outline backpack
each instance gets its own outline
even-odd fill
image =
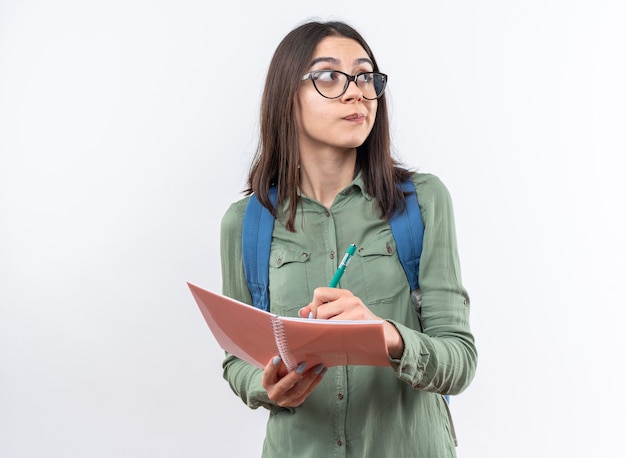
[[[252,297],[253,305],[262,310],[269,311],[269,259],[271,242],[274,223],[274,217],[259,201],[252,193],[245,210],[242,231],[242,252],[245,276]],[[415,188],[411,178],[398,186],[405,192],[405,211],[401,212],[397,211],[389,221],[396,244],[398,255],[408,280],[412,292],[419,288],[418,278],[424,228]],[[275,208],[277,197],[277,187],[273,186],[268,190],[271,203]]]
[[[254,306],[265,311],[269,311],[269,260],[271,243],[274,224],[274,217],[259,201],[253,193],[246,206],[242,229],[242,253],[245,276]],[[410,177],[404,182],[398,185],[405,194],[405,208],[402,212],[398,210],[390,219],[390,225],[397,249],[398,256],[409,282],[412,302],[417,305],[417,313],[420,314],[421,297],[417,293],[419,286],[418,274],[423,241],[424,228],[415,187]],[[277,196],[277,186],[272,186],[269,190],[269,195],[272,205],[276,208]],[[448,405],[450,401],[449,395],[443,395]]]

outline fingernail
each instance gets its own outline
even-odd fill
[[[319,375],[324,369],[324,365],[320,363],[316,366],[315,366],[314,370],[313,370],[315,374]]]
[[[278,355],[274,357],[273,362],[274,365],[278,365],[279,364],[281,360],[280,355],[279,357]]]
[[[313,311],[309,312],[308,318],[311,319],[313,318],[313,312],[311,312]]]
[[[301,362],[303,363],[300,363],[296,370],[296,373],[301,374],[303,373],[306,367],[306,362]]]

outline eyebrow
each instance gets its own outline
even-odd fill
[[[339,64],[340,62],[339,60],[333,57],[320,57],[313,59],[309,66],[311,67],[320,62],[326,62],[334,64]],[[372,61],[368,58],[357,58],[359,59],[355,59],[354,64],[357,65],[363,64],[365,63],[369,64],[373,67],[374,66]]]

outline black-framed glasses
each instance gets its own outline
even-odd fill
[[[302,81],[310,79],[318,93],[326,98],[333,99],[341,97],[347,90],[350,82],[354,81],[357,86],[361,91],[365,99],[370,100],[374,100],[380,98],[383,94],[386,87],[388,77],[386,74],[374,72],[362,72],[352,75],[336,70],[318,70],[307,73],[301,77]]]

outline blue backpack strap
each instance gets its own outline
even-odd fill
[[[265,311],[269,311],[269,259],[271,242],[274,224],[274,218],[267,208],[262,205],[253,193],[249,199],[244,215],[242,231],[242,256],[245,276],[254,306]],[[277,192],[277,186],[269,188],[269,195],[272,205],[276,208]]]
[[[403,212],[397,211],[390,220],[391,229],[396,243],[398,256],[403,267],[410,285],[411,292],[419,288],[419,279],[418,281],[420,259],[422,251],[424,228],[415,187],[411,177],[407,180],[398,186],[406,193],[405,198],[405,208]]]

